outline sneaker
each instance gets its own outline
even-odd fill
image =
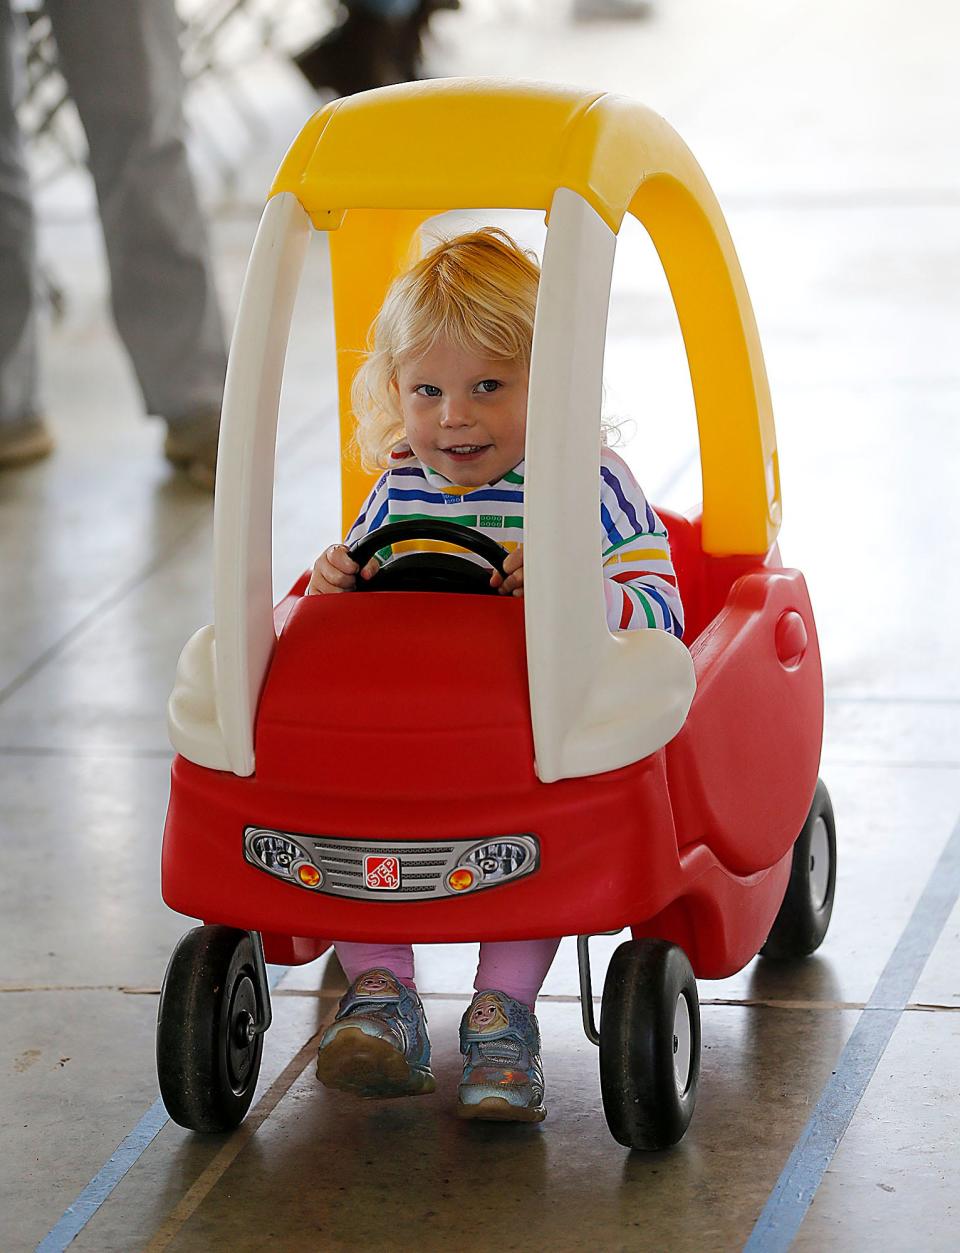
[[[167,434],[164,446],[164,454],[172,464],[183,469],[192,482],[206,490],[213,491],[215,482],[219,433],[219,411],[209,410],[187,418],[176,420],[167,419]]]
[[[477,992],[460,1023],[460,1051],[465,1055],[463,1075],[458,1091],[457,1113],[460,1117],[493,1120],[539,1122],[545,1118],[543,1073],[540,1055],[540,1036],[536,1016],[526,1005],[498,991]]]
[[[54,447],[53,437],[43,421],[39,417],[34,416],[11,422],[0,422],[0,468],[19,466],[45,457],[51,453]]]
[[[435,1079],[429,1067],[430,1047],[423,1008],[418,995],[404,985],[388,970],[379,968],[363,973],[351,986],[341,1001],[334,1021],[322,1037],[318,1050],[317,1077],[326,1086],[369,1098],[397,1097],[430,1093],[435,1090]]]

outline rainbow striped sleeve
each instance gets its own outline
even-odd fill
[[[388,488],[389,472],[384,472],[377,481],[363,505],[359,514],[346,535],[344,542],[348,547],[357,542],[386,522],[389,510]]]
[[[603,533],[603,571],[608,624],[611,630],[664,629],[681,639],[683,632],[683,612],[665,526],[650,505],[625,462],[610,449],[604,448],[601,454],[601,522]]]

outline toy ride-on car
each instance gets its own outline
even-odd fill
[[[613,1136],[627,1147],[661,1149],[681,1139],[694,1109],[701,1033],[695,978],[725,978],[762,951],[778,959],[811,953],[827,931],[836,875],[831,805],[818,775],[823,713],[822,674],[806,582],[778,556],[779,472],[769,393],[752,308],[719,204],[687,148],[661,117],[626,99],[559,87],[448,80],[378,90],[334,102],[310,119],[280,167],[255,242],[239,308],[226,387],[216,488],[214,621],[185,645],[168,711],[175,757],[163,850],[163,898],[174,909],[205,922],[182,939],[170,962],[159,1006],[158,1063],[162,1095],[173,1118],[193,1130],[227,1130],[241,1121],[253,1095],[270,1008],[265,963],[303,964],[336,940],[435,943],[579,935],[585,1029],[599,1046],[603,1106]],[[440,551],[452,539],[497,563],[503,553],[470,533],[414,535],[429,550],[375,577],[365,595],[305,597],[306,575],[273,607],[271,549],[273,475],[280,385],[296,289],[309,236],[319,231],[330,243],[343,445],[350,437],[349,382],[373,318],[426,220],[446,210],[539,209],[548,221],[533,341],[526,446],[525,598],[473,595],[476,566]],[[690,518],[663,511],[688,622],[685,644],[664,631],[609,632],[596,542],[602,362],[616,235],[627,212],[646,228],[663,263],[685,342],[697,412],[703,483],[702,512]],[[594,1026],[586,936],[629,928],[633,937],[617,948],[606,977],[598,1029]],[[354,518],[370,482],[344,458],[343,519]]]

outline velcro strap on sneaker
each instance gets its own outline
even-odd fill
[[[537,1020],[532,1011],[524,1004],[496,991],[482,991],[476,995],[462,1018],[460,1026],[460,1038],[461,1052],[466,1054],[471,1044],[480,1044],[508,1038],[515,1039],[535,1053],[540,1051],[540,1038]]]
[[[408,989],[387,969],[377,969],[363,973],[351,986],[340,1002],[337,1017],[343,1017],[358,1009],[371,1010],[379,1006],[400,1005],[407,998],[413,998],[414,994]]]

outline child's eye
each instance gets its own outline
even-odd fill
[[[415,390],[416,394],[422,395],[431,398],[435,398],[441,396],[441,389],[435,385],[427,384],[421,384]]]
[[[491,393],[499,389],[501,385],[498,380],[492,379],[485,379],[476,385],[476,390],[486,393]]]

